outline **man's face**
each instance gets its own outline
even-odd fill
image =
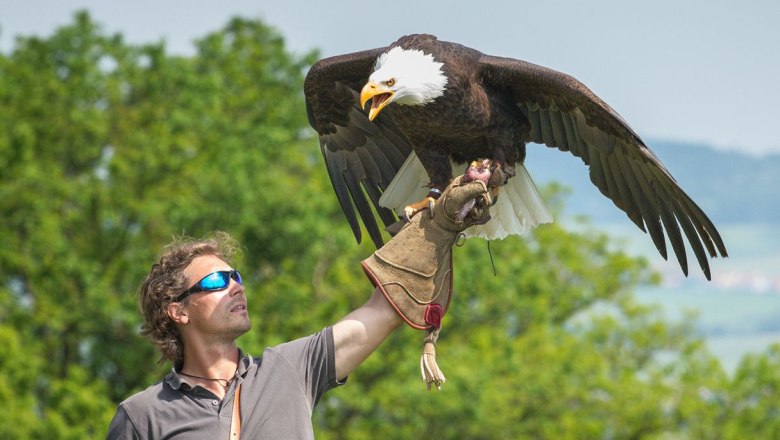
[[[201,337],[233,340],[250,329],[251,325],[247,310],[247,304],[244,287],[231,278],[230,283],[226,289],[218,291],[206,291],[196,292],[183,301],[188,318],[187,324],[192,327],[189,330],[199,332]],[[213,272],[233,269],[225,262],[212,254],[195,258],[184,271],[188,279],[188,286],[192,286]]]

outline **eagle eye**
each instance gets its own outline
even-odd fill
[[[392,79],[387,80],[385,84],[389,87],[392,87],[395,83],[396,82],[395,78],[390,78]]]

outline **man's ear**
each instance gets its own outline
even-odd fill
[[[167,314],[175,323],[184,325],[188,323],[188,315],[186,309],[181,302],[172,302],[167,307]]]

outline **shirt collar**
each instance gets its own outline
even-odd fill
[[[173,390],[179,390],[183,384],[189,388],[190,386],[183,377],[176,371],[175,367],[172,367],[171,372],[165,376],[164,380]],[[243,352],[239,347],[239,361],[236,374],[241,377],[241,382],[245,377],[247,372],[252,364],[252,356]]]
[[[237,372],[238,375],[242,377],[246,377],[246,374],[253,363],[253,358],[250,354],[244,353],[239,347],[239,362]]]

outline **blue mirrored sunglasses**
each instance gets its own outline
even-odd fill
[[[229,286],[231,277],[239,284],[243,284],[240,273],[236,270],[224,270],[222,271],[216,271],[209,274],[204,277],[193,286],[175,298],[174,302],[180,302],[188,296],[201,291],[206,291],[211,292],[224,290]]]

